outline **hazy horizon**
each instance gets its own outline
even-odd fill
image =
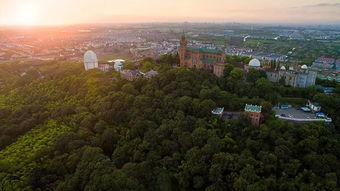
[[[187,0],[183,1],[177,0],[168,1],[150,0],[145,1],[139,0],[112,1],[102,0],[77,0],[70,2],[66,0],[28,0],[24,2],[17,0],[2,0],[0,3],[0,25],[12,26],[19,25],[53,25],[95,24],[124,23],[139,23],[162,22],[214,22],[225,23],[229,22],[244,23],[286,24],[340,24],[340,2],[336,0],[278,0],[274,2],[267,0],[254,0],[250,1],[242,0]]]

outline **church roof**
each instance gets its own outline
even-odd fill
[[[192,51],[204,53],[209,53],[222,54],[223,52],[219,50],[215,49],[200,48],[188,47],[187,50]]]

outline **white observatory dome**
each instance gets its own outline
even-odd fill
[[[87,51],[84,55],[84,64],[85,70],[94,69],[94,68],[98,68],[98,61],[97,56],[94,52],[89,50],[90,51]]]
[[[303,65],[302,64],[301,69],[308,69],[307,65]]]
[[[286,70],[286,67],[285,66],[281,66],[280,70],[281,69],[282,70]]]
[[[261,65],[260,61],[257,59],[252,59],[251,61],[250,59],[249,66],[254,67],[260,67]]]

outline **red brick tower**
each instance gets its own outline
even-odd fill
[[[247,115],[249,115],[251,119],[251,123],[256,126],[259,126],[260,124],[261,115],[261,111],[262,107],[260,106],[254,105],[250,105],[246,104],[244,111]]]
[[[185,66],[185,55],[186,57],[185,53],[186,55],[187,42],[184,34],[183,34],[180,41],[179,53],[180,63],[181,66]]]

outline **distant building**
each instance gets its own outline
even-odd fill
[[[199,48],[187,47],[187,42],[184,35],[183,35],[180,42],[180,46],[178,50],[180,61],[180,65],[185,67],[192,68],[201,68],[208,69],[212,71],[213,71],[216,76],[222,76],[223,74],[225,58],[225,54],[221,51],[214,49]]]
[[[266,70],[267,77],[271,82],[275,82],[276,83],[280,81],[280,79],[284,79],[285,85],[291,86],[294,87],[299,87],[304,88],[309,87],[315,85],[315,81],[317,76],[316,72],[311,70],[305,65],[304,65],[299,69],[294,69],[286,70],[286,68],[285,67],[281,67],[280,71],[274,70],[269,70],[271,69]]]
[[[111,68],[109,64],[98,64],[98,68],[104,72],[109,72],[110,68]]]
[[[211,113],[215,115],[220,115],[218,116],[222,117],[224,111],[224,107],[220,108],[215,108],[214,111],[213,109]]]
[[[261,64],[259,60],[257,59],[252,59],[251,61],[250,59],[249,66],[252,67],[256,68],[261,67]]]
[[[332,58],[321,57],[317,59],[312,63],[312,67],[314,68],[325,69],[333,69],[335,64],[335,60],[336,59]]]
[[[335,65],[337,66],[335,66],[337,71],[340,71],[340,59],[337,59]]]
[[[128,80],[128,81],[132,81],[141,76],[142,74],[141,75],[140,71],[136,70],[138,71],[130,70],[122,70],[120,73],[122,78]]]
[[[250,57],[264,61],[269,62],[271,61],[282,62],[286,61],[287,57],[288,56],[276,53],[262,52],[254,52],[248,56],[250,56]]]
[[[278,71],[274,69],[267,69],[266,71],[267,79],[272,82],[277,83],[279,82],[280,78],[279,71]]]
[[[260,124],[261,117],[261,113],[262,107],[261,106],[253,105],[249,105],[247,103],[244,109],[245,114],[249,115],[251,119],[251,123],[256,126],[259,126]]]
[[[225,68],[225,64],[221,64],[223,63],[219,64],[214,64],[213,67],[213,72],[216,76],[221,77],[223,76],[224,68]]]
[[[316,85],[316,88],[321,90],[326,94],[333,94],[335,89],[334,87],[327,87],[319,85]]]
[[[84,64],[85,70],[89,70],[91,69],[98,68],[98,62],[97,55],[92,51],[87,51],[84,55]]]
[[[321,110],[321,105],[320,107],[319,103],[314,102],[314,103],[309,100],[308,101],[308,105],[307,106],[314,112],[320,112]]]
[[[248,72],[250,68],[261,69],[261,62],[257,59],[253,59],[249,61],[248,65],[245,65],[245,70]]]
[[[320,62],[316,62],[316,61],[312,63],[312,67],[314,68],[325,69],[333,69],[334,65],[332,65],[328,63]]]
[[[284,71],[282,70],[278,73],[280,74],[280,78],[284,78],[285,80],[285,84],[288,85],[295,87],[299,87],[304,88],[309,87],[316,84],[315,83],[315,82],[317,74],[315,71],[309,70],[307,66],[305,65],[303,65],[300,70],[288,71]]]
[[[327,63],[333,65],[335,63],[335,59],[334,58],[320,57],[314,61],[319,62]]]
[[[120,71],[122,70],[125,63],[125,60],[121,59],[115,59],[117,60],[113,60],[114,64],[114,67],[115,71],[119,72]]]

